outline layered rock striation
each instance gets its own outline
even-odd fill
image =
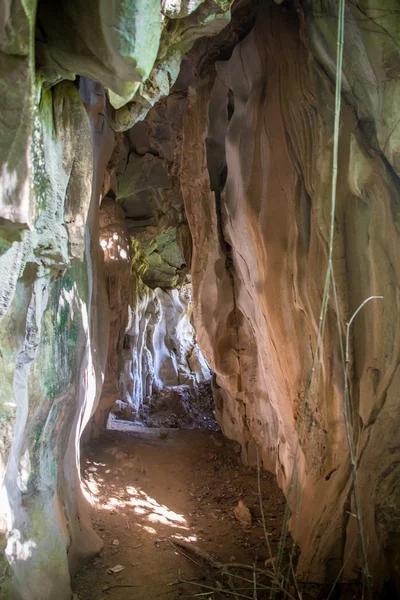
[[[65,2],[61,8],[43,0],[37,3],[5,2],[0,10],[0,47],[1,89],[5,109],[0,116],[0,280],[1,542],[7,560],[0,563],[2,593],[25,599],[70,598],[70,573],[102,547],[92,529],[79,480],[79,440],[87,423],[86,436],[98,434],[115,399],[123,392],[135,408],[164,383],[173,387],[204,376],[206,363],[187,360],[195,347],[187,283],[191,279],[194,321],[198,344],[212,370],[216,413],[225,434],[241,444],[243,461],[274,471],[288,501],[291,531],[301,550],[297,576],[317,581],[369,577],[376,597],[387,581],[399,582],[399,413],[398,409],[399,263],[399,13],[395,0],[346,2],[338,174],[333,261],[336,294],[330,293],[323,341],[318,356],[315,350],[327,263],[331,209],[337,1],[235,2],[230,25],[229,2]],[[343,355],[348,321],[369,296],[384,296],[363,306],[348,333],[348,362]],[[348,373],[349,406],[345,420],[345,369]],[[355,504],[353,466],[357,469],[359,504]]]
[[[0,51],[1,87],[5,110],[1,112],[0,293],[0,317],[1,505],[0,527],[2,556],[0,569],[2,594],[13,598],[34,599],[70,598],[70,573],[101,549],[102,543],[91,527],[87,504],[81,492],[79,469],[79,442],[82,431],[100,403],[104,379],[109,387],[114,367],[108,347],[120,348],[116,333],[123,328],[123,312],[109,324],[117,312],[107,296],[106,279],[113,278],[107,264],[105,278],[103,252],[100,244],[99,205],[106,192],[107,167],[116,142],[115,133],[143,117],[160,96],[167,93],[178,73],[181,56],[199,35],[217,33],[229,19],[229,2],[206,1],[196,11],[193,3],[181,3],[182,9],[176,14],[169,2],[91,2],[85,4],[71,0],[58,6],[44,0],[37,2],[3,2],[0,11]]]
[[[334,579],[344,564],[344,577],[352,579],[364,569],[378,584],[398,573],[398,500],[394,482],[399,478],[396,397],[399,352],[398,331],[399,234],[397,220],[399,198],[398,149],[392,145],[398,134],[398,122],[387,113],[399,81],[398,43],[393,6],[379,9],[350,2],[346,8],[338,183],[333,261],[337,298],[331,293],[320,357],[313,361],[327,264],[331,198],[335,56],[337,4],[324,7],[308,1],[297,13],[284,3],[280,8],[271,2],[260,5],[253,30],[236,46],[229,60],[215,62],[216,74],[204,78],[203,84],[189,90],[185,118],[181,185],[193,241],[193,286],[195,323],[200,346],[216,374],[214,386],[216,409],[225,434],[241,443],[243,460],[256,465],[258,448],[264,466],[275,473],[290,503],[292,532],[301,549],[298,574],[319,580]],[[340,346],[345,340],[346,324],[363,301],[373,295],[384,296],[362,308],[349,333],[349,369],[350,405],[348,418],[358,478],[360,505],[356,506],[344,411],[345,362]],[[356,513],[362,515],[365,551],[363,555]]]

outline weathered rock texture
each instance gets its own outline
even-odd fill
[[[2,100],[0,150],[0,324],[1,505],[0,526],[2,551],[0,570],[1,595],[32,600],[70,599],[70,573],[101,548],[101,543],[90,524],[80,486],[79,469],[79,436],[98,405],[105,375],[107,393],[115,376],[112,348],[120,348],[125,316],[113,307],[113,301],[126,302],[124,289],[109,304],[105,282],[112,286],[112,269],[107,261],[105,279],[99,227],[99,203],[108,189],[106,168],[115,144],[115,129],[124,129],[143,117],[160,96],[167,93],[179,71],[180,58],[200,35],[217,33],[229,19],[229,2],[208,0],[196,10],[192,2],[181,3],[182,10],[176,13],[173,3],[95,0],[85,3],[72,0],[58,4],[44,0],[27,2],[5,0],[0,6],[0,63]]]
[[[359,577],[362,560],[343,410],[344,371],[339,341],[354,310],[371,294],[385,297],[368,304],[357,317],[350,333],[350,407],[369,571],[377,593],[386,580],[400,581],[399,415],[399,165],[400,107],[399,11],[396,0],[346,2],[337,210],[335,218],[334,270],[339,303],[330,300],[319,371],[308,393],[326,269],[330,211],[337,0],[237,2],[231,25],[211,40],[200,40],[180,64],[196,37],[217,33],[229,19],[229,2],[73,1],[58,3],[40,0],[36,17],[36,2],[3,2],[0,12],[0,85],[4,109],[0,116],[0,289],[1,531],[7,559],[0,572],[4,595],[11,585],[16,598],[43,600],[70,598],[69,573],[102,546],[89,523],[79,483],[79,437],[93,414],[88,431],[98,432],[122,382],[128,397],[144,399],[163,377],[174,385],[188,374],[183,360],[186,350],[173,345],[180,320],[168,321],[172,305],[186,314],[185,300],[176,288],[192,277],[195,322],[199,345],[212,369],[216,410],[225,434],[241,443],[243,460],[255,465],[258,446],[264,467],[276,473],[292,512],[291,529],[301,551],[298,573],[319,581],[345,578]],[[157,335],[159,353],[151,351]]]
[[[229,61],[216,63],[216,74],[189,92],[185,118],[181,184],[193,242],[192,270],[196,328],[201,349],[215,372],[215,397],[219,418],[226,435],[241,442],[244,460],[255,465],[257,444],[265,467],[275,472],[290,502],[292,531],[301,549],[299,575],[318,579],[334,578],[345,560],[344,576],[353,578],[365,567],[361,555],[345,426],[343,418],[343,369],[338,340],[353,312],[369,295],[383,295],[385,299],[368,304],[358,316],[351,331],[350,404],[369,569],[375,584],[399,574],[399,500],[395,482],[400,476],[397,453],[399,448],[397,397],[399,350],[399,232],[397,223],[399,200],[397,118],[393,117],[393,99],[399,80],[398,36],[393,2],[381,10],[352,3],[346,9],[345,48],[337,207],[335,221],[334,271],[338,293],[338,310],[330,299],[319,378],[304,401],[311,371],[327,261],[332,160],[335,31],[337,4],[304,3],[300,12],[267,1],[260,6],[253,31],[235,48]],[[299,489],[291,490],[292,478],[298,479]]]
[[[128,308],[132,283],[131,274],[131,260],[132,260],[130,239],[127,231],[123,209],[112,199],[105,196],[101,204],[100,213],[100,244],[104,253],[104,277],[109,309],[109,328],[108,347],[100,349],[107,352],[107,359],[99,403],[92,418],[85,429],[85,440],[98,436],[103,430],[106,425],[108,415],[112,405],[119,397],[119,376],[121,369],[121,356],[123,347],[125,330],[128,318]]]
[[[137,413],[145,401],[149,402],[152,396],[164,389],[181,385],[187,385],[196,389],[198,384],[209,380],[211,376],[209,369],[197,345],[195,332],[191,323],[192,311],[191,286],[185,286],[179,289],[163,290],[159,287],[154,290],[140,286],[137,290],[137,295],[130,311],[129,323],[126,330],[123,354],[124,364],[120,387],[120,398],[128,402]]]
[[[93,289],[93,281],[103,281],[98,277],[100,250],[98,244],[97,205],[102,179],[102,172],[109,158],[107,151],[107,128],[100,132],[95,128],[100,97],[91,84],[83,82],[81,93],[85,100],[87,112],[75,86],[66,81],[49,92],[43,92],[38,112],[35,147],[37,162],[35,173],[34,201],[39,211],[34,228],[19,242],[15,242],[2,259],[5,263],[2,281],[3,289],[10,290],[10,302],[1,324],[1,397],[3,433],[3,460],[8,462],[2,476],[1,529],[8,532],[5,553],[13,574],[13,598],[69,597],[69,571],[103,545],[93,531],[79,484],[79,436],[100,394],[106,354],[100,350],[106,346],[108,334],[107,309],[102,284]],[[19,262],[7,267],[9,252],[18,254]],[[12,439],[7,436],[12,422],[14,429]],[[94,157],[88,139],[97,148]],[[88,249],[83,259],[84,243]]]
[[[166,405],[169,392],[172,398],[180,385],[191,389],[189,394],[195,400],[199,393],[199,384],[210,380],[211,372],[197,344],[195,331],[193,325],[193,305],[190,282],[175,288],[149,288],[143,281],[149,279],[147,273],[153,269],[142,252],[132,252],[131,245],[137,248],[137,240],[130,240],[123,209],[113,199],[106,197],[102,203],[100,213],[100,243],[104,252],[104,274],[108,298],[110,325],[107,365],[99,404],[84,433],[84,439],[88,440],[101,434],[105,427],[111,407],[118,400],[118,407],[124,408],[123,416],[129,420],[144,420],[161,391]],[[165,283],[161,273],[161,284]]]

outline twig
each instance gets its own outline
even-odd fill
[[[236,592],[232,592],[228,590],[224,589],[222,590],[218,588],[216,588],[212,586],[208,586],[204,584],[195,583],[190,581],[181,579],[181,583],[184,583],[193,585],[205,589],[216,592],[222,592],[225,594],[236,596],[240,598],[244,598],[249,600],[253,600],[253,597],[248,596],[240,594],[236,594]]]
[[[180,600],[184,598],[186,599],[190,598],[205,597],[210,597],[210,592],[208,591],[206,592],[194,593],[190,595],[186,596],[179,596],[179,598]]]
[[[260,569],[260,568],[242,563],[222,563],[213,559],[208,553],[202,550],[197,546],[193,544],[180,541],[175,541],[170,540],[170,543],[179,551],[178,545],[188,551],[193,553],[200,558],[210,563],[214,568],[218,570],[225,571],[232,569],[254,570],[258,573],[265,575],[269,577],[273,576],[272,572],[265,569]],[[187,554],[182,554],[188,558],[189,558]]]
[[[134,588],[141,587],[140,585],[134,584],[113,584],[102,589],[102,593],[107,591],[111,589],[118,588]]]
[[[249,565],[238,563],[228,563],[221,565],[222,569],[238,569],[249,570],[253,571],[254,570],[258,573],[265,575],[269,577],[273,577],[274,575],[272,572],[261,568]]]
[[[331,596],[335,590],[335,588],[337,584],[338,583],[342,573],[343,572],[348,561],[354,548],[356,540],[354,540],[351,548],[349,553],[340,570],[334,582],[328,595],[326,600],[330,600]]]
[[[253,571],[253,600],[258,600],[257,593],[257,587],[256,572],[254,568]],[[257,455],[258,457],[258,452]],[[260,498],[261,500],[261,495]]]
[[[197,556],[211,565],[215,569],[221,572],[222,575],[227,575],[228,577],[235,577],[254,585],[254,580],[249,580],[229,571],[233,569],[252,571],[254,578],[254,574],[260,574],[273,579],[274,585],[278,585],[277,589],[283,593],[284,595],[292,600],[296,600],[288,591],[284,589],[275,576],[275,573],[255,566],[239,563],[221,563],[215,560],[207,553],[195,545],[181,541],[170,540],[171,545],[185,557],[193,562],[198,566],[203,567],[179,548],[180,546],[189,552],[193,552]],[[273,590],[277,588],[270,587],[256,583],[262,589]],[[206,589],[211,589],[215,591],[222,591],[197,584],[192,585],[197,585]],[[232,592],[224,591],[229,594],[238,595],[236,590]],[[179,579],[180,582],[189,583],[188,581]],[[246,597],[240,595],[238,597]],[[254,600],[254,597],[249,600]]]
[[[260,460],[258,443],[256,443],[257,463],[257,472],[258,490],[260,509],[264,534],[265,539],[270,558],[273,560],[272,550],[270,544],[266,527],[264,510],[263,505],[261,488],[260,469]],[[274,572],[276,571],[274,563],[273,568]]]
[[[205,589],[212,589],[210,590],[221,592],[222,590],[201,584],[196,584],[187,580],[182,580],[181,578],[180,583],[191,583],[196,586]],[[286,596],[290,600],[295,600],[292,594],[283,588],[281,587],[279,591]],[[273,590],[274,588],[268,586],[262,585],[258,582],[257,585],[259,589],[266,590]],[[254,583],[252,581],[238,576],[235,574],[230,574],[231,577],[237,577],[242,580],[250,583]],[[247,596],[239,595],[239,597],[243,598],[250,598],[250,600],[255,600]],[[225,594],[226,593],[230,594],[232,593],[226,590],[223,590]],[[248,588],[251,590],[252,588]]]
[[[253,584],[253,581],[237,574],[238,573],[229,573],[229,575],[230,577],[239,579],[241,581],[246,582],[250,584]],[[259,582],[257,584],[260,589],[271,589],[270,586],[268,586],[264,585]],[[249,588],[252,589],[254,588]]]
[[[234,594],[235,600],[239,600],[239,597],[236,592],[239,590],[236,590],[234,584],[230,575],[227,578],[227,582],[230,588]]]
[[[171,583],[167,584],[167,587],[172,587],[176,585],[179,585],[180,581],[181,583],[180,579],[177,579],[177,580]],[[190,581],[190,582],[195,581],[197,581],[197,579],[195,578],[191,580]]]
[[[297,593],[298,597],[300,600],[302,599],[302,595],[299,589],[295,574],[292,559],[290,562],[290,566],[292,573],[293,579]]]
[[[187,559],[189,560],[198,566],[202,568],[202,565],[196,561],[194,559],[184,552],[183,552],[181,548],[179,548],[177,543],[170,540],[169,539],[170,544],[174,547],[174,549]],[[196,552],[193,553],[197,554]]]

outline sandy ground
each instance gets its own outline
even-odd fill
[[[78,573],[73,582],[73,589],[78,600],[141,600],[186,598],[205,591],[196,585],[204,584],[219,587],[218,573],[213,577],[206,576],[202,560],[191,554],[192,561],[181,554],[170,542],[181,540],[195,545],[222,562],[237,562],[262,566],[269,557],[260,516],[257,470],[243,466],[233,444],[224,439],[220,433],[201,431],[147,429],[142,427],[129,431],[107,431],[95,446],[84,448],[82,454],[82,476],[85,487],[92,500],[92,515],[95,528],[104,543],[104,551]],[[272,547],[272,554],[276,555],[285,505],[283,496],[270,473],[261,472],[262,495],[269,541]],[[236,519],[233,512],[240,499],[251,511],[252,523],[249,528]],[[211,592],[198,597],[207,599],[220,597]],[[193,580],[191,584],[180,583],[182,579]]]

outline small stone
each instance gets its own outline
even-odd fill
[[[223,442],[222,440],[217,438],[213,435],[211,435],[210,438],[213,442],[216,447],[221,447],[223,446]]]
[[[117,573],[125,569],[125,566],[119,564],[113,567],[108,569],[108,572],[113,573]]]

